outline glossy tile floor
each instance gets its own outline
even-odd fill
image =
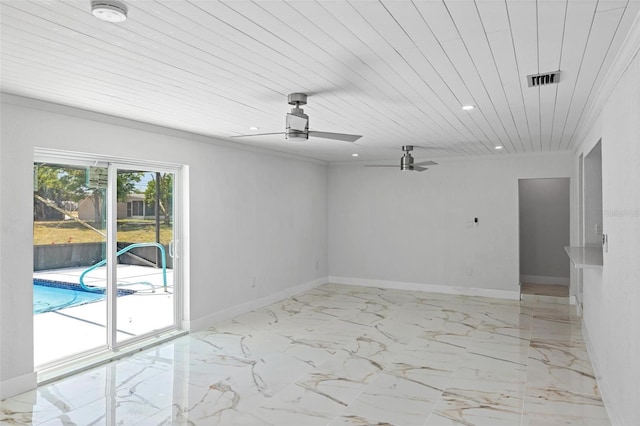
[[[136,424],[143,425],[187,424],[206,425],[493,425],[607,425],[608,421],[582,337],[579,318],[573,317],[574,307],[568,305],[513,301],[328,284],[297,296],[219,324],[212,328],[45,386],[2,402],[0,420],[9,424],[84,425]]]

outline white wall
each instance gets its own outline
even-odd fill
[[[330,275],[337,281],[357,283],[361,279],[378,280],[379,284],[418,288],[453,286],[463,293],[474,294],[473,289],[488,290],[477,294],[519,297],[518,238],[518,178],[571,177],[573,164],[571,153],[555,153],[551,155],[514,156],[486,159],[482,158],[439,161],[439,165],[421,173],[356,166],[332,166],[329,173],[329,249]],[[476,216],[479,221],[478,227],[466,228]]]
[[[602,271],[584,269],[584,305],[583,320],[590,346],[590,353],[600,376],[601,389],[613,424],[635,425],[640,417],[640,326],[640,78],[640,43],[640,24],[637,20],[630,56],[635,58],[628,66],[621,64],[625,70],[575,157],[576,169],[579,155],[588,153],[602,137],[602,174],[603,230],[609,239],[608,252],[604,254],[604,266]]]
[[[32,172],[34,147],[53,148],[63,150],[183,164],[188,166],[189,232],[185,237],[190,255],[188,285],[189,294],[185,323],[193,328],[201,328],[231,309],[293,290],[326,282],[328,274],[327,239],[327,167],[324,163],[308,161],[245,149],[237,149],[211,139],[15,97],[3,95],[1,116],[0,175],[1,203],[0,214],[0,392],[2,397],[33,385],[32,247]],[[251,287],[252,277],[256,277],[256,288]]]
[[[570,180],[565,178],[552,178],[548,179],[524,179],[519,181],[520,254],[520,282],[568,285],[570,276],[570,261],[563,247],[570,245]]]

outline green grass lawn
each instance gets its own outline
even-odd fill
[[[64,221],[38,221],[34,222],[34,245],[64,244],[71,243],[100,242],[104,242],[106,239],[96,232],[72,220]],[[155,220],[123,219],[117,221],[117,240],[124,242],[155,242]],[[160,230],[160,242],[167,245],[172,238],[172,225],[164,225],[161,221]],[[105,229],[100,229],[101,232],[106,233]],[[93,223],[89,222],[90,225],[96,227]]]

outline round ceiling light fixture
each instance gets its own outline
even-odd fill
[[[494,149],[499,150],[503,149],[503,146],[499,145],[498,145],[494,147]]]
[[[472,110],[476,107],[473,105],[465,105],[461,107],[463,108],[462,109],[466,111]]]
[[[125,4],[119,1],[113,0],[92,0],[91,4],[92,14],[99,19],[113,23],[117,23],[124,22],[127,18],[127,8]]]

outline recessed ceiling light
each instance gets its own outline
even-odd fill
[[[499,150],[503,149],[503,146],[499,145],[497,147],[496,145],[494,149]]]
[[[462,109],[466,111],[468,111],[473,109],[476,107],[473,105],[466,105],[462,106]]]
[[[353,153],[352,156],[353,157],[358,157],[358,154],[357,153]]]
[[[250,126],[249,129],[252,130],[259,130],[259,127],[257,126]]]
[[[104,21],[115,23],[124,22],[127,18],[127,8],[125,4],[116,0],[93,0],[91,3],[91,9],[94,16]]]

